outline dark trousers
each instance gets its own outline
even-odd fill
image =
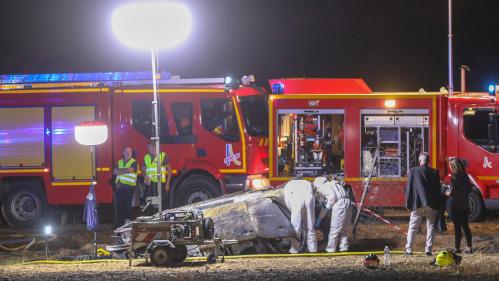
[[[115,221],[117,226],[122,226],[126,219],[131,220],[133,215],[132,206],[132,202],[134,193],[136,187],[127,185],[121,183],[117,183],[115,190]]]
[[[151,184],[149,185],[145,185],[144,196],[145,198],[153,196],[157,196],[158,192],[157,191],[157,185],[155,182],[151,182]],[[169,195],[165,190],[166,183],[162,183],[162,189],[161,187],[162,193],[162,208],[164,209],[168,209],[170,204],[169,203]]]
[[[455,230],[455,247],[456,249],[460,249],[462,235],[462,231],[460,230],[463,230],[466,238],[467,246],[471,248],[472,246],[472,235],[468,222],[468,212],[459,210],[453,210],[451,214]]]

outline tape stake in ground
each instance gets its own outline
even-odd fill
[[[363,211],[367,213],[367,214],[372,216],[378,219],[384,223],[387,224],[399,232],[405,235],[407,235],[407,232],[403,231],[401,228],[394,224],[389,221],[380,215],[375,213],[372,211],[368,209],[364,208],[363,207],[361,211]],[[355,205],[356,205],[357,208],[360,209],[360,204],[358,203],[351,203]]]

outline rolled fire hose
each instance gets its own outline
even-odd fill
[[[12,248],[10,247],[5,246],[2,244],[12,244],[17,242],[17,240],[13,240],[5,241],[0,242],[0,249],[7,251],[13,251],[26,250],[34,244],[35,244],[36,240],[34,237],[28,243],[17,247]]]
[[[53,234],[50,238],[38,241],[37,242],[36,237],[32,237],[31,240],[20,240],[18,239],[14,240],[0,241],[0,249],[7,251],[23,251],[29,249],[32,245],[40,243],[44,243],[49,242],[57,238],[57,234]],[[30,241],[29,242],[23,245],[16,247],[8,247],[4,245],[8,244],[12,244],[20,242],[26,241]]]

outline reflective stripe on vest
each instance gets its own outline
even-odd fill
[[[116,183],[121,182],[119,183],[125,184],[131,186],[136,186],[137,180],[137,173],[135,170],[135,172],[119,175],[118,175],[116,179]],[[123,159],[122,159],[118,161],[118,167],[119,169],[130,168],[136,161],[136,160],[132,158],[126,163],[125,164]]]
[[[150,177],[152,183],[153,182],[157,182],[157,176],[155,176],[157,173],[157,160],[155,156],[154,160],[151,159],[151,155],[149,153],[144,156],[144,164],[146,168],[146,176]],[[162,182],[166,182],[166,175],[167,173],[165,164],[161,166]],[[161,152],[161,162],[162,164],[166,155],[164,152]]]

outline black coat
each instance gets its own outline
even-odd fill
[[[452,212],[469,212],[469,194],[472,190],[472,185],[467,174],[463,172],[463,174],[452,175],[451,182],[450,196],[447,201],[447,212],[452,216]]]
[[[405,196],[406,208],[412,211],[422,207],[429,207],[436,210],[442,210],[444,207],[443,196],[441,192],[441,185],[438,171],[426,165],[421,165],[410,169],[408,175],[408,179],[406,187]]]

